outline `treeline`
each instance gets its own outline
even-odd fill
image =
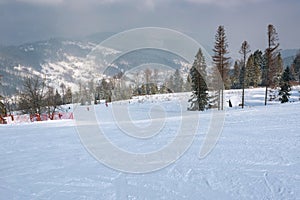
[[[66,87],[63,83],[60,86],[60,91],[51,86],[46,83],[45,79],[35,76],[33,77],[28,77],[24,80],[21,92],[13,98],[7,98],[4,103],[6,108],[7,113],[11,113],[13,111],[19,111],[24,114],[39,115],[46,112],[51,120],[56,112],[61,109],[61,105],[68,104],[72,103],[72,95],[73,97],[72,91],[70,87]]]
[[[78,93],[74,95],[75,99],[74,101],[83,104],[89,104],[94,101],[96,105],[101,99],[107,102],[130,99],[134,96],[149,95],[170,93],[191,91],[191,88],[189,80],[182,77],[182,74],[178,68],[172,73],[165,72],[155,69],[146,68],[145,70],[140,71],[133,73],[129,75],[121,72],[114,76],[110,77],[103,78],[99,81],[91,81],[86,84],[79,83],[79,89]],[[166,77],[163,79],[158,77]]]
[[[270,69],[268,71],[268,61],[266,52],[262,52],[261,50],[256,50],[255,52],[250,54],[247,58],[245,68],[243,68],[244,64],[242,59],[234,61],[233,69],[230,70],[229,77],[230,89],[241,89],[244,82],[246,88],[252,87],[265,86],[268,81],[270,87],[273,88],[279,87],[282,74],[284,70],[283,60],[280,52],[273,56],[274,60],[271,61]],[[291,66],[287,66],[290,70],[290,74],[293,84],[298,84],[300,79],[299,75],[300,63],[300,51],[298,52]],[[243,73],[245,76],[243,80]]]
[[[268,46],[264,51],[256,50],[252,53],[249,43],[247,41],[243,41],[239,52],[241,55],[241,59],[236,60],[232,69],[231,64],[231,59],[228,55],[228,44],[224,26],[219,26],[216,33],[215,38],[213,61],[213,73],[209,75],[207,72],[207,67],[201,49],[199,49],[189,75],[191,76],[192,88],[193,94],[189,100],[190,104],[189,110],[203,110],[210,107],[216,107],[220,110],[223,110],[224,106],[224,89],[242,89],[242,99],[241,106],[244,107],[244,88],[263,86],[266,88],[265,97],[265,106],[268,100],[272,100],[277,97],[273,94],[268,94],[270,89],[278,91],[279,99],[282,103],[288,102],[289,97],[292,84],[300,84],[300,50],[297,54],[292,65],[284,69],[283,62],[279,47],[279,40],[278,35],[274,26],[270,24],[267,28],[267,34]],[[212,91],[212,94],[208,95],[208,90]]]
[[[1,101],[1,109],[5,110],[4,115],[13,111],[19,111],[25,114],[38,114],[47,113],[50,117],[54,115],[54,113],[61,109],[61,105],[74,103],[78,103],[82,105],[88,105],[92,103],[97,104],[103,101],[108,102],[129,99],[134,96],[160,94],[190,91],[190,83],[186,80],[183,79],[182,74],[179,69],[175,70],[172,74],[156,70],[152,70],[148,68],[135,74],[134,80],[128,81],[127,77],[122,72],[112,77],[106,77],[99,80],[91,80],[87,82],[79,81],[77,85],[78,87],[77,91],[72,91],[71,87],[67,87],[64,83],[61,83],[58,88],[51,87],[46,81],[45,79],[35,76],[25,78],[25,79],[18,95],[16,95],[12,98],[3,98],[3,104]],[[159,76],[166,77],[164,81],[158,79]]]
[[[97,104],[102,100],[108,102],[128,99],[138,95],[147,95],[193,91],[188,110],[203,110],[207,108],[214,107],[220,110],[224,110],[224,89],[243,89],[241,106],[244,107],[244,88],[263,86],[266,87],[265,100],[265,104],[267,104],[267,100],[274,99],[274,94],[268,94],[270,89],[278,91],[279,97],[282,102],[288,101],[290,88],[292,84],[300,83],[300,50],[294,60],[292,65],[284,69],[283,62],[280,51],[278,35],[274,26],[270,24],[267,27],[267,37],[268,45],[265,50],[258,50],[252,51],[250,45],[247,41],[243,41],[239,52],[241,56],[240,59],[234,61],[228,56],[229,52],[229,47],[226,36],[224,26],[219,26],[216,31],[213,52],[213,68],[208,70],[205,59],[200,48],[197,54],[190,70],[187,74],[183,74],[179,68],[174,71],[163,71],[158,68],[149,68],[128,74],[121,72],[112,77],[106,77],[99,80],[91,80],[87,82],[79,82],[77,91],[73,92],[70,87],[66,87],[63,83],[59,85],[59,88],[55,88],[46,83],[44,79],[36,77],[30,77],[25,80],[22,88],[17,98],[13,101],[5,101],[6,97],[1,99],[0,110],[3,113],[10,112],[13,110],[20,110],[25,113],[35,114],[48,113],[50,117],[62,104],[79,103],[82,105],[94,103]]]

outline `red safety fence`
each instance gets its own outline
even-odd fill
[[[21,115],[9,115],[6,117],[4,117],[5,120],[7,124],[22,123],[27,123],[37,121],[57,120],[70,119],[74,119],[73,114],[72,112],[57,112],[52,115],[44,114],[38,115],[40,114],[31,115],[27,114]]]

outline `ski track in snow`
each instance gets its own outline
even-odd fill
[[[117,199],[281,199],[298,200],[300,196],[300,158],[299,154],[300,132],[299,119],[300,103],[286,104],[277,104],[273,102],[269,107],[257,106],[262,103],[262,97],[263,89],[259,89],[246,96],[246,101],[249,105],[242,111],[238,106],[231,109],[227,108],[224,126],[221,136],[212,152],[202,160],[198,159],[199,152],[211,119],[210,111],[200,113],[199,129],[192,145],[184,155],[173,164],[155,172],[142,174],[136,174],[124,173],[107,167],[95,160],[84,148],[77,134],[74,121],[67,120],[48,122],[0,126],[0,199]],[[103,104],[95,106],[95,111],[101,127],[106,136],[116,145],[133,152],[146,152],[161,148],[168,144],[176,134],[176,130],[179,125],[178,121],[181,115],[177,106],[169,101],[163,101],[158,104],[165,107],[167,116],[165,125],[158,134],[149,140],[138,140],[123,134],[114,122],[111,110],[112,105],[106,108]],[[157,102],[147,101],[140,103],[132,101],[129,106],[134,123],[142,127],[149,125],[149,107]],[[227,99],[235,95],[238,103],[238,91],[227,92]],[[199,117],[194,111],[190,117]],[[180,95],[179,100],[185,100]],[[182,115],[188,114],[185,110]]]

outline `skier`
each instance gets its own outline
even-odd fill
[[[232,104],[230,98],[229,101],[229,107],[232,107]]]

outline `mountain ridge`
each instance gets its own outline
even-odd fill
[[[86,81],[89,79],[101,76],[99,68],[89,68],[86,58],[95,47],[102,41],[114,34],[111,32],[104,32],[91,35],[82,39],[52,38],[48,40],[37,41],[35,42],[9,46],[0,46],[0,73],[2,76],[2,85],[0,93],[6,95],[16,94],[22,87],[24,78],[33,75],[43,76],[48,79],[54,88],[59,88],[60,83],[64,83],[74,89],[79,81]],[[105,72],[111,76],[118,72],[131,69],[144,63],[158,63],[163,65],[170,66],[175,69],[181,69],[184,73],[188,73],[188,62],[179,56],[174,54],[162,51],[157,51],[145,50],[143,51],[130,53],[126,55],[127,62],[121,59],[115,60],[114,66],[118,64],[119,69],[112,67],[113,65],[101,66],[99,67],[110,68]],[[300,50],[296,49],[287,49],[281,51],[285,67],[291,65],[296,54]],[[110,50],[110,54],[114,54]]]

